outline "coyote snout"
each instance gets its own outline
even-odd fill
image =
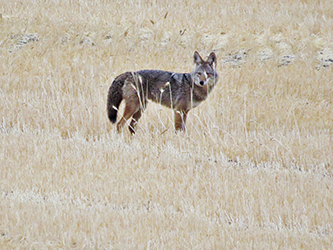
[[[218,75],[215,69],[217,61],[215,53],[211,52],[206,61],[202,59],[198,52],[195,50],[194,55],[195,70],[190,73],[179,73],[157,70],[144,70],[133,72],[126,72],[116,77],[110,87],[108,94],[107,106],[108,116],[111,122],[115,123],[117,118],[117,110],[123,98],[126,103],[123,116],[117,124],[118,132],[131,117],[132,119],[129,126],[130,133],[134,134],[136,125],[147,105],[148,100],[156,102],[173,109],[175,117],[175,126],[176,130],[185,130],[186,117],[190,109],[198,106],[201,102],[205,100],[214,87],[218,80]]]

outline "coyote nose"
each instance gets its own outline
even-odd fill
[[[204,81],[200,81],[200,85],[204,85]]]

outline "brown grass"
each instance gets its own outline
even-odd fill
[[[0,1],[0,207],[0,249],[45,249],[49,248],[108,249],[328,249],[333,247],[333,92],[332,88],[333,70],[333,1],[202,1],[65,1]],[[213,50],[217,53],[220,81],[207,101],[189,113],[187,134],[174,134],[172,110],[150,103],[138,125],[138,133],[132,137],[126,128],[120,135],[106,118],[106,97],[108,89],[115,76],[125,71],[143,69],[158,69],[181,72],[191,72],[193,50],[198,50],[204,55]]]

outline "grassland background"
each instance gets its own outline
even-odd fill
[[[14,1],[0,0],[0,249],[35,249],[73,248],[84,249],[333,249],[333,81],[333,2],[316,0],[216,1],[122,1],[54,0]],[[174,134],[172,111],[151,103],[140,121],[136,136],[130,136],[127,129],[118,135],[106,115],[106,97],[109,86],[116,75],[128,70],[153,69],[186,72],[193,70],[192,56],[195,49],[205,56],[213,50],[217,53],[220,81],[207,101],[189,113],[187,134]]]

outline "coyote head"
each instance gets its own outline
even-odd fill
[[[198,52],[196,51],[195,50],[194,57],[194,63],[196,64],[196,68],[195,69],[191,74],[195,84],[200,87],[209,86],[214,86],[218,79],[218,75],[216,71],[215,72],[216,62],[216,56],[214,52],[211,52],[206,61],[202,59]]]

